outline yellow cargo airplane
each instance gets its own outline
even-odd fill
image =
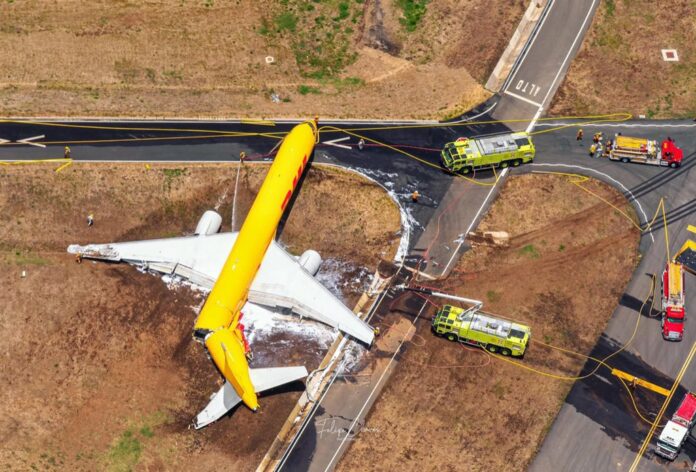
[[[257,393],[308,376],[305,366],[250,369],[247,362],[248,347],[240,320],[243,307],[248,302],[274,307],[289,308],[296,313],[335,327],[369,346],[373,342],[374,330],[313,278],[322,262],[317,252],[309,250],[298,259],[285,252],[274,240],[279,222],[308,163],[318,137],[316,122],[305,122],[294,127],[284,140],[239,233],[218,233],[223,219],[215,212],[207,210],[199,221],[194,236],[154,240],[81,246],[70,245],[68,252],[95,259],[127,262],[157,272],[174,275],[212,289],[196,321],[193,334],[195,339],[204,344],[209,355],[226,381],[194,422],[195,428],[201,428],[220,418],[241,401],[254,411],[259,407]]]

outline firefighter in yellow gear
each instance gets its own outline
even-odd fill
[[[592,144],[589,149],[589,153],[590,157],[594,157],[597,150],[597,144]]]

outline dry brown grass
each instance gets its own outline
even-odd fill
[[[199,432],[188,428],[192,417],[206,402],[221,378],[198,344],[193,341],[190,333],[203,296],[185,288],[169,290],[161,280],[126,265],[84,262],[78,265],[66,251],[67,244],[130,240],[191,234],[202,211],[214,207],[224,216],[224,229],[229,229],[232,198],[236,175],[235,165],[152,165],[149,170],[142,164],[75,164],[56,174],[50,166],[0,167],[0,334],[2,365],[0,372],[0,470],[191,470],[254,470],[300,395],[299,388],[261,398],[262,409],[256,414],[245,408]],[[380,257],[392,258],[398,241],[399,211],[384,190],[351,173],[312,166],[280,240],[300,251],[312,246],[327,256],[375,269]],[[298,341],[281,332],[261,346],[270,365],[306,365],[310,370],[317,367],[326,347],[310,338]],[[269,166],[245,165],[239,184],[238,216],[245,214]],[[97,223],[89,229],[84,221],[88,212],[93,212]],[[354,191],[351,202],[334,196]],[[359,294],[343,292],[349,300]],[[256,359],[265,355],[256,350]]]
[[[0,55],[0,114],[16,116],[47,116],[266,117],[299,116],[390,118],[434,118],[454,108],[467,108],[484,100],[488,95],[477,81],[485,80],[523,11],[522,0],[509,9],[509,0],[469,0],[460,6],[451,0],[432,0],[418,30],[407,34],[398,22],[399,11],[389,1],[382,1],[386,30],[400,46],[396,57],[364,46],[369,41],[364,30],[377,0],[351,6],[351,15],[340,28],[347,36],[347,55],[358,60],[331,78],[307,78],[296,62],[293,42],[301,39],[319,13],[301,9],[313,2],[293,1],[286,7],[271,0],[157,1],[139,2],[130,0],[81,2],[77,0],[51,2],[30,0],[0,3],[0,48],[7,53]],[[296,8],[299,21],[296,35],[286,31],[261,34],[265,25],[273,25],[274,18],[286,8]],[[320,93],[300,94],[299,85],[315,87]],[[494,11],[492,21],[481,24],[482,11]],[[273,91],[286,101],[274,104],[269,97]],[[325,8],[338,10],[338,2],[329,2]],[[276,59],[272,66],[264,61],[269,55]],[[347,77],[360,80],[356,82],[336,80]]]
[[[678,0],[670,2],[656,2],[648,0],[606,0],[599,8],[589,32],[577,57],[573,62],[566,78],[554,100],[550,112],[556,115],[626,112],[645,115],[649,118],[696,117],[696,3],[690,0]],[[680,62],[663,62],[660,49],[678,49]]]
[[[465,254],[443,285],[444,291],[485,301],[485,310],[528,324],[532,329],[532,342],[522,362],[524,367],[571,378],[579,372],[585,360],[549,349],[543,342],[586,354],[591,350],[617,304],[637,262],[638,230],[613,208],[570,183],[567,178],[554,176],[528,175],[507,179],[500,196],[480,225],[482,229],[505,230],[512,236],[509,248],[477,246]],[[395,372],[337,470],[437,470],[450,471],[525,470],[535,454],[573,383],[544,376],[492,357],[479,349],[465,347],[431,335],[429,324],[432,308],[423,313],[417,334],[401,357]],[[632,209],[618,191],[598,181],[585,183],[594,192],[632,214]]]

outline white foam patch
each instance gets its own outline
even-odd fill
[[[243,314],[242,323],[245,327],[245,335],[252,348],[256,342],[264,343],[266,339],[273,335],[281,333],[285,336],[301,340],[311,340],[322,348],[328,348],[337,336],[337,330],[323,324],[306,319],[300,320],[299,316],[281,314],[265,307],[247,303],[242,310]]]
[[[330,291],[336,297],[345,302],[344,292],[363,293],[369,289],[373,281],[373,275],[364,267],[360,267],[352,263],[332,258],[328,258],[323,260],[319,270],[314,278]],[[350,280],[344,276],[348,273],[356,273]]]

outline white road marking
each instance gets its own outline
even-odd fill
[[[543,111],[543,107],[540,107],[535,114],[533,118],[526,129],[526,132],[529,133],[533,130],[536,125],[537,121],[540,117]]]
[[[489,108],[482,112],[472,117],[463,118],[463,119],[457,121],[449,122],[452,123],[460,123],[470,121],[479,118],[479,117],[484,115],[492,110],[498,103],[497,100],[496,102],[492,104]]]
[[[595,173],[603,176],[620,186],[630,197],[629,201],[635,201],[639,209],[643,216],[645,223],[649,223],[648,218],[640,202],[627,187],[617,180],[607,174],[594,169],[576,165],[553,163],[533,163],[528,165],[532,167],[546,166],[551,167],[555,167],[574,168]],[[653,244],[655,241],[652,228],[650,228],[649,233]]]
[[[588,20],[590,18],[596,4],[597,0],[593,0],[591,5],[581,26],[562,63],[554,79],[549,87],[548,91],[546,95],[542,101],[542,104],[545,104],[550,94],[554,88],[554,86],[565,66],[578,40],[581,36]]]
[[[622,128],[624,127],[631,128],[685,128],[696,127],[696,123],[669,124],[669,123],[664,124],[658,123],[636,123],[632,124],[616,123],[590,123],[584,126],[592,126],[611,127]],[[578,125],[578,122],[546,122],[537,125],[541,127],[566,126]]]
[[[466,237],[471,230],[473,226],[483,210],[493,192],[497,186],[497,181],[494,186],[492,186],[484,201],[461,238],[459,243],[441,274],[445,274],[450,266],[454,260],[461,247],[465,241]],[[501,173],[498,181],[505,177],[510,168],[505,168]]]
[[[39,135],[32,137],[26,138],[19,140],[16,141],[17,143],[40,147],[44,148],[47,146],[43,144],[31,142],[32,141],[45,138],[45,135]]]
[[[536,31],[536,33],[527,47],[522,57],[518,63],[517,68],[515,72],[520,69],[521,66],[528,53],[531,49],[543,26],[543,25],[550,14],[550,12],[554,5],[555,1],[556,0],[552,0],[545,15]],[[510,80],[507,85],[506,90],[507,90],[512,82],[512,80]]]
[[[347,137],[344,137],[322,142],[321,144],[324,144],[341,148],[350,150],[353,149],[349,146],[340,144],[336,144],[339,142],[345,141],[350,139],[350,136],[345,136]]]
[[[541,104],[530,99],[515,93],[511,92],[507,90],[503,93],[509,95],[523,101],[538,107],[542,107],[542,104]]]
[[[351,424],[347,431],[347,433],[337,448],[334,454],[325,469],[325,472],[328,471],[339,453],[348,437],[363,413],[368,404],[384,378],[395,358],[400,351],[409,334],[407,330],[399,345],[393,354],[388,363],[364,404]],[[428,304],[424,301],[422,306],[416,317],[414,319],[412,324],[415,326],[417,321]]]
[[[520,79],[515,86],[515,90],[516,90],[529,95],[533,97],[537,96],[541,89],[540,86],[531,82]],[[531,85],[531,87],[528,92],[529,85]]]

